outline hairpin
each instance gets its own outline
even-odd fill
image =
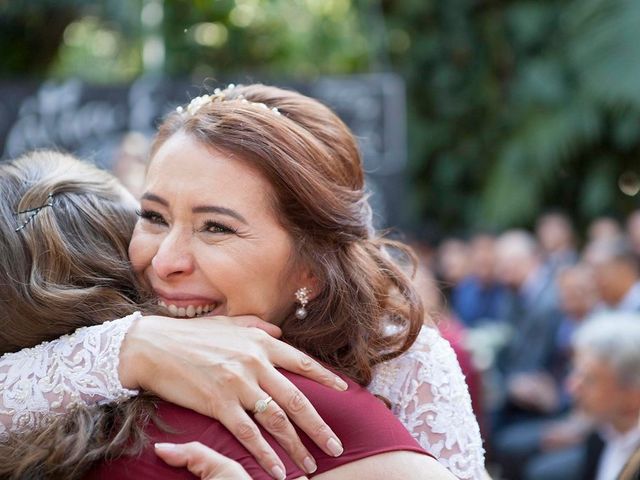
[[[53,207],[53,198],[54,194],[49,192],[47,199],[47,203],[40,206],[28,209],[22,211],[14,212],[14,215],[18,216],[23,214],[30,213],[29,217],[26,220],[22,225],[15,229],[15,233],[19,231],[26,227],[41,210],[47,207]]]

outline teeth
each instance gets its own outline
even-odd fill
[[[213,310],[217,306],[214,304],[202,305],[198,305],[197,307],[193,305],[189,305],[185,307],[178,307],[172,304],[167,305],[165,302],[160,300],[158,301],[158,305],[168,310],[170,315],[176,317],[187,317],[191,318],[197,316],[207,313]]]

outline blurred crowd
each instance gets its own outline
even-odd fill
[[[584,240],[579,242],[570,217],[560,212],[548,212],[538,218],[534,231],[512,230],[499,233],[477,233],[467,238],[445,238],[435,249],[416,245],[420,258],[419,282],[427,311],[459,355],[496,477],[511,480],[552,480],[615,479],[623,466],[631,459],[639,457],[640,441],[640,245],[640,214],[639,210],[632,213],[624,223],[609,217],[597,218],[589,225]],[[579,341],[580,335],[588,337],[589,328],[604,346]]]

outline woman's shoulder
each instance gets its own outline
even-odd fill
[[[455,352],[449,342],[441,336],[438,330],[432,327],[424,326],[411,348],[402,355],[378,366],[374,374],[374,379],[369,386],[371,392],[386,398],[390,402],[393,412],[418,442],[459,478],[466,479],[482,478],[484,467],[484,451],[477,420],[473,412],[468,388]]]
[[[298,431],[302,442],[316,460],[319,473],[328,471],[354,461],[377,454],[395,451],[411,451],[421,453],[425,452],[388,409],[385,404],[353,381],[345,379],[350,387],[343,392],[324,386],[306,378],[283,370],[283,374],[310,400],[320,415],[343,442],[344,452],[340,457],[331,457],[318,448],[304,432]],[[153,423],[145,430],[150,439],[149,447],[140,457],[123,459],[96,467],[88,478],[99,479],[154,478],[186,478],[183,471],[170,467],[157,458],[150,445],[157,442],[182,443],[196,440],[222,454],[239,462],[253,478],[269,478],[256,461],[229,431],[217,421],[190,410],[160,400],[158,404],[158,418],[171,429],[167,432]],[[263,436],[285,464],[288,479],[297,478],[304,474],[269,433],[262,426],[258,425]],[[260,415],[269,415],[267,411]]]
[[[449,342],[441,336],[437,328],[425,325],[421,329],[414,344],[402,355],[376,366],[373,380],[369,386],[369,390],[375,393],[386,397],[393,392],[397,392],[403,382],[411,375],[418,374],[422,377],[428,376],[432,381],[438,376],[452,373],[462,375],[455,353]]]

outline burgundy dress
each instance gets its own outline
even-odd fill
[[[326,455],[302,432],[298,430],[301,440],[318,463],[318,474],[362,458],[391,451],[410,451],[427,454],[381,401],[366,390],[348,379],[349,389],[344,392],[337,391],[290,372],[281,372],[302,391],[312,403],[325,421],[342,441],[345,453],[336,458]],[[254,458],[220,422],[187,409],[162,401],[158,405],[158,417],[177,432],[171,433],[163,432],[151,423],[145,430],[150,439],[149,445],[139,457],[125,457],[109,462],[102,462],[94,466],[86,478],[94,480],[148,479],[196,479],[188,470],[169,466],[154,453],[153,443],[160,442],[182,443],[197,441],[240,463],[253,479],[273,479],[260,466]],[[271,435],[259,426],[265,438],[284,462],[288,479],[295,479],[305,474],[289,457]]]

